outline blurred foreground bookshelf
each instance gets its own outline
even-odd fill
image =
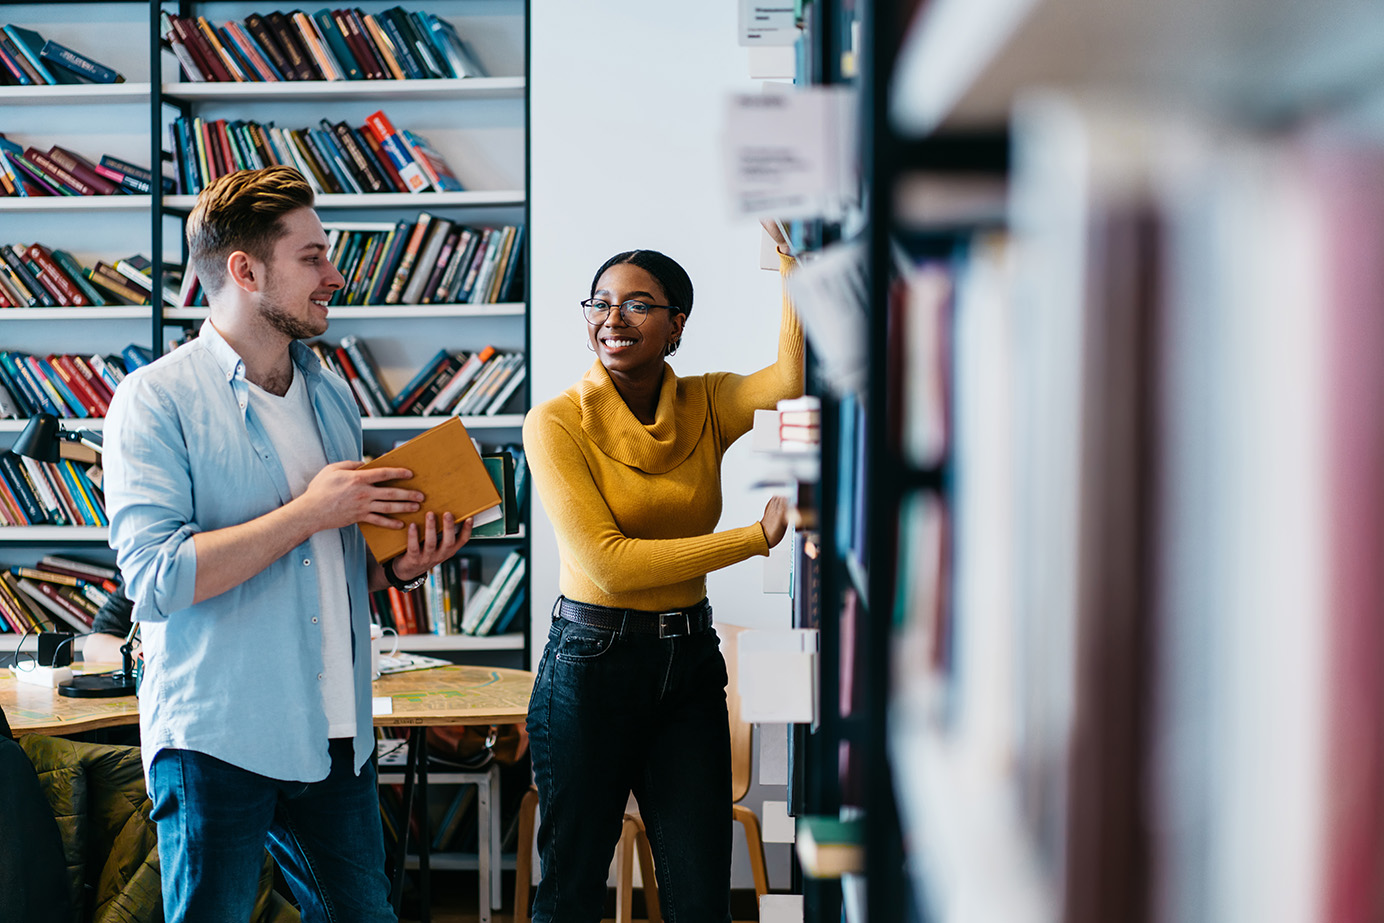
[[[865,717],[838,735],[862,750],[866,909],[869,919],[1051,921],[1373,920],[1381,913],[1378,870],[1384,866],[1384,631],[1380,559],[1384,549],[1384,424],[1372,407],[1384,381],[1384,293],[1376,256],[1384,246],[1384,118],[1380,11],[1353,3],[1286,4],[932,0],[908,11],[864,4],[860,62],[868,253],[868,378],[858,398],[864,422],[865,552],[846,580],[858,580]],[[934,457],[919,454],[918,423],[940,413]],[[955,203],[985,186],[969,212]],[[842,603],[823,594],[824,614]]]

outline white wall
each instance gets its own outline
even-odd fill
[[[644,0],[531,0],[531,369],[533,402],[545,401],[578,380],[593,360],[577,302],[587,296],[593,272],[613,253],[632,248],[658,249],[677,259],[688,271],[695,287],[695,306],[673,368],[682,376],[716,370],[750,372],[774,361],[780,308],[778,275],[758,269],[760,231],[755,223],[730,219],[724,189],[720,132],[724,97],[731,91],[757,91],[758,84],[748,78],[746,51],[736,41],[737,9],[733,2],[694,4]],[[709,594],[719,621],[755,627],[788,625],[787,597],[761,594],[763,558],[756,558],[710,576]],[[531,567],[533,646],[535,664],[545,642],[552,602],[558,593],[558,555],[549,522],[535,502]],[[724,468],[725,502],[721,528],[741,526],[760,519],[765,499],[747,489],[757,471],[745,438],[729,452]],[[787,850],[778,846],[770,849],[771,885],[787,887]],[[735,887],[752,887],[738,831]],[[746,799],[757,809],[761,797],[783,799],[782,787]]]

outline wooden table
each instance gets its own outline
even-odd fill
[[[424,923],[429,919],[430,905],[429,833],[427,815],[427,749],[422,743],[428,726],[513,724],[525,720],[535,675],[528,671],[504,668],[455,665],[386,675],[373,683],[376,712],[372,721],[376,727],[409,727],[404,803],[405,818],[413,808],[417,789],[422,833],[419,842],[420,899]],[[53,689],[19,683],[8,669],[0,670],[0,704],[15,735],[38,733],[64,735],[104,728],[138,723],[138,700],[132,696],[103,699],[86,699],[62,697]],[[406,819],[401,825],[391,898],[397,913],[402,895],[402,881],[410,826]],[[482,918],[488,918],[491,901],[491,869],[485,869],[481,878]],[[499,858],[497,854],[492,860],[497,873]],[[380,707],[388,700],[387,713]]]

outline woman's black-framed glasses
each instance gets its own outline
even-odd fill
[[[656,308],[664,308],[676,313],[680,308],[670,305],[650,305],[637,300],[630,300],[618,305],[620,314],[625,324],[632,327],[638,327],[644,322],[650,311]],[[585,317],[590,324],[597,325],[605,323],[613,305],[602,299],[588,299],[580,302]]]

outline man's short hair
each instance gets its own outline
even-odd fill
[[[218,293],[226,283],[226,261],[232,252],[242,251],[266,263],[271,260],[274,246],[285,233],[281,219],[286,214],[315,204],[312,188],[297,170],[287,166],[275,166],[262,169],[237,171],[219,178],[201,192],[186,224],[186,231],[191,267],[208,295]]]

